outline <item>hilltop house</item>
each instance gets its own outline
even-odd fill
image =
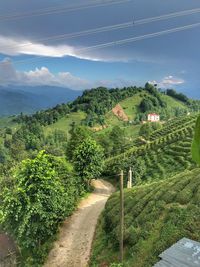
[[[160,121],[160,115],[159,115],[155,113],[150,113],[152,114],[148,114],[148,121],[151,122],[156,122]]]

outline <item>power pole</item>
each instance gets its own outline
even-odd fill
[[[129,173],[129,187],[132,188],[132,170],[130,166]]]
[[[127,188],[132,188],[132,171],[131,166],[128,173],[128,177]]]
[[[124,230],[124,200],[123,183],[123,171],[121,171],[120,176],[120,260],[122,264],[123,262],[123,246]]]

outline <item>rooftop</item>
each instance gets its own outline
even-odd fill
[[[200,243],[186,238],[183,238],[175,244],[168,249],[163,252],[159,256],[162,260],[153,266],[155,267],[199,267],[200,265]]]

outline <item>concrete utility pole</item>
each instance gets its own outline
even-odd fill
[[[129,188],[132,188],[132,170],[130,166],[129,173]]]
[[[128,173],[128,177],[127,188],[132,188],[132,173],[131,166]]]
[[[122,264],[123,262],[123,246],[124,230],[124,200],[123,183],[123,171],[121,171],[120,176],[120,260]]]

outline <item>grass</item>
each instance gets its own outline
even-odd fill
[[[132,189],[126,189],[124,192],[125,202],[124,259],[124,267],[152,267],[159,259],[159,254],[183,237],[190,238],[199,241],[200,239],[200,174],[200,169],[195,169],[191,171],[185,171],[174,177],[166,180],[141,186],[136,187]],[[99,221],[93,246],[91,261],[90,266],[94,267],[103,266],[108,266],[113,262],[118,262],[119,256],[119,191],[110,197],[107,203],[104,211]]]
[[[48,134],[57,129],[69,132],[70,128],[71,130],[71,125],[74,121],[76,125],[80,124],[82,120],[84,120],[86,118],[86,114],[83,112],[73,112],[75,113],[70,113],[70,114],[62,118],[55,123],[51,125],[45,127],[45,133]]]
[[[182,102],[169,96],[163,94],[162,93],[161,98],[168,104],[166,105],[172,108],[181,108],[185,109],[186,107],[186,105]]]
[[[135,96],[128,98],[120,102],[121,107],[122,107],[129,118],[129,120],[134,120],[135,117],[138,112],[140,112],[139,110],[139,106],[143,98],[144,94],[145,93],[139,93],[141,94],[136,94]]]

